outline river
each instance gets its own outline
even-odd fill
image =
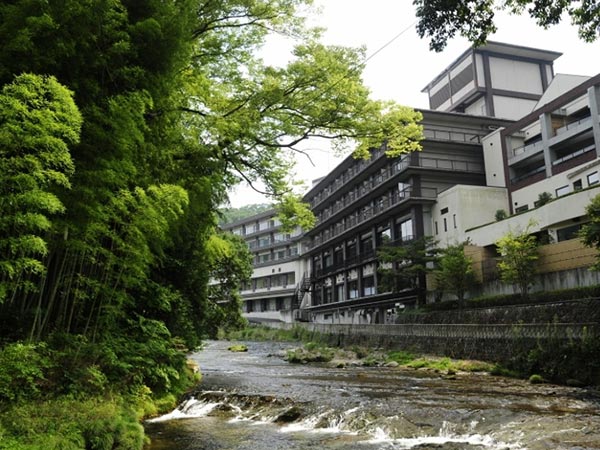
[[[222,341],[208,342],[203,350],[190,356],[202,367],[203,379],[197,390],[174,411],[144,424],[152,441],[147,450],[279,450],[334,449],[355,450],[395,449],[492,450],[600,449],[600,399],[593,391],[547,384],[533,385],[525,381],[480,374],[459,374],[452,376],[411,369],[350,367],[338,369],[315,365],[292,365],[277,356],[292,344],[247,342],[249,353],[233,353],[226,350],[230,343]]]

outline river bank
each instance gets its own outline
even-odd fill
[[[515,326],[482,324],[452,325],[415,324],[399,325],[377,325],[367,326],[300,324],[283,328],[280,323],[277,328],[254,326],[221,337],[235,340],[298,341],[322,347],[326,346],[348,350],[362,346],[370,354],[383,349],[388,353],[395,352],[404,359],[408,356],[421,361],[413,364],[427,365],[427,359],[434,366],[441,360],[483,361],[487,371],[495,374],[539,381],[547,380],[556,383],[578,387],[585,386],[600,386],[600,340],[584,326],[578,326],[579,334],[573,329],[549,323],[535,325],[536,334],[532,332],[532,327],[521,324]],[[400,360],[399,364],[408,364],[409,360]]]

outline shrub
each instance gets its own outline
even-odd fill
[[[33,344],[13,343],[5,346],[0,352],[0,400],[16,401],[36,398],[41,395],[41,389],[46,380],[47,371],[52,366],[51,361],[47,354],[46,346],[42,344]]]
[[[500,221],[506,219],[508,216],[507,212],[503,209],[498,209],[495,214],[495,219],[496,221]]]

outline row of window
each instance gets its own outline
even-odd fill
[[[361,297],[375,295],[377,292],[374,276],[368,276],[361,279],[360,284],[358,279],[348,281],[346,284],[340,284],[328,286],[320,285],[316,285],[313,294],[313,304],[318,305],[326,304],[354,299]]]
[[[281,225],[281,223],[278,218],[273,218],[260,221],[250,224],[244,224],[231,230],[233,234],[241,236],[271,229]]]
[[[272,275],[261,277],[253,278],[241,286],[242,291],[246,291],[260,289],[268,289],[276,287],[285,287],[294,286],[296,282],[295,279],[295,272],[289,272],[287,273],[280,273]]]
[[[271,245],[280,243],[284,243],[291,240],[292,236],[288,233],[287,234],[281,233],[271,233],[271,234],[258,237],[253,240],[247,242],[250,249],[253,249],[270,246]]]
[[[254,264],[261,264],[285,259],[293,257],[298,255],[299,251],[297,245],[292,247],[288,247],[285,249],[280,249],[276,251],[261,253],[256,254],[254,258]]]
[[[571,184],[564,185],[559,187],[555,189],[555,197],[557,198],[576,191],[583,189],[583,183],[582,179],[578,179]],[[587,175],[587,181],[588,187],[600,183],[600,175],[598,170]],[[515,209],[516,213],[524,212],[529,210],[529,204],[524,204]],[[534,202],[534,207],[539,206],[539,201]]]
[[[291,308],[291,298],[277,297],[270,299],[264,299],[246,300],[243,305],[243,310],[245,313],[258,312],[268,312],[279,311]]]
[[[372,254],[375,248],[378,248],[392,241],[393,235],[395,240],[410,240],[414,237],[413,223],[413,219],[405,219],[394,223],[387,222],[376,227],[374,232],[372,231],[364,233],[359,236],[348,239],[343,243],[326,250],[312,258],[312,265],[313,271],[318,272],[321,270],[338,267],[342,267],[346,263],[350,262],[360,253],[361,255]],[[392,235],[392,225],[394,234]]]
[[[368,220],[393,206],[403,200],[405,197],[410,195],[411,186],[400,182],[398,186],[387,192],[383,195],[375,199],[368,204],[358,209],[353,210],[339,221],[327,227],[321,232],[313,237],[312,246],[318,245],[332,238],[341,234],[347,230],[355,226]]]
[[[362,159],[355,161],[353,165],[340,174],[336,179],[326,186],[311,199],[311,207],[314,207],[326,199],[331,194],[347,183],[374,161],[378,159],[383,154],[383,150],[378,149],[371,151],[371,158],[367,161]],[[358,185],[351,190],[360,189]]]

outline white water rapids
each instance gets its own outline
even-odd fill
[[[148,450],[202,450],[225,449],[234,450],[375,449],[398,450],[411,449],[478,450],[567,450],[600,449],[600,401],[594,393],[586,390],[547,385],[531,385],[523,381],[499,378],[487,375],[459,374],[456,380],[448,380],[436,373],[383,368],[334,369],[322,366],[294,366],[268,354],[278,353],[278,344],[249,344],[250,352],[246,354],[233,354],[226,351],[227,343],[213,342],[195,356],[205,377],[197,391],[172,412],[147,422],[147,430],[153,441]]]

